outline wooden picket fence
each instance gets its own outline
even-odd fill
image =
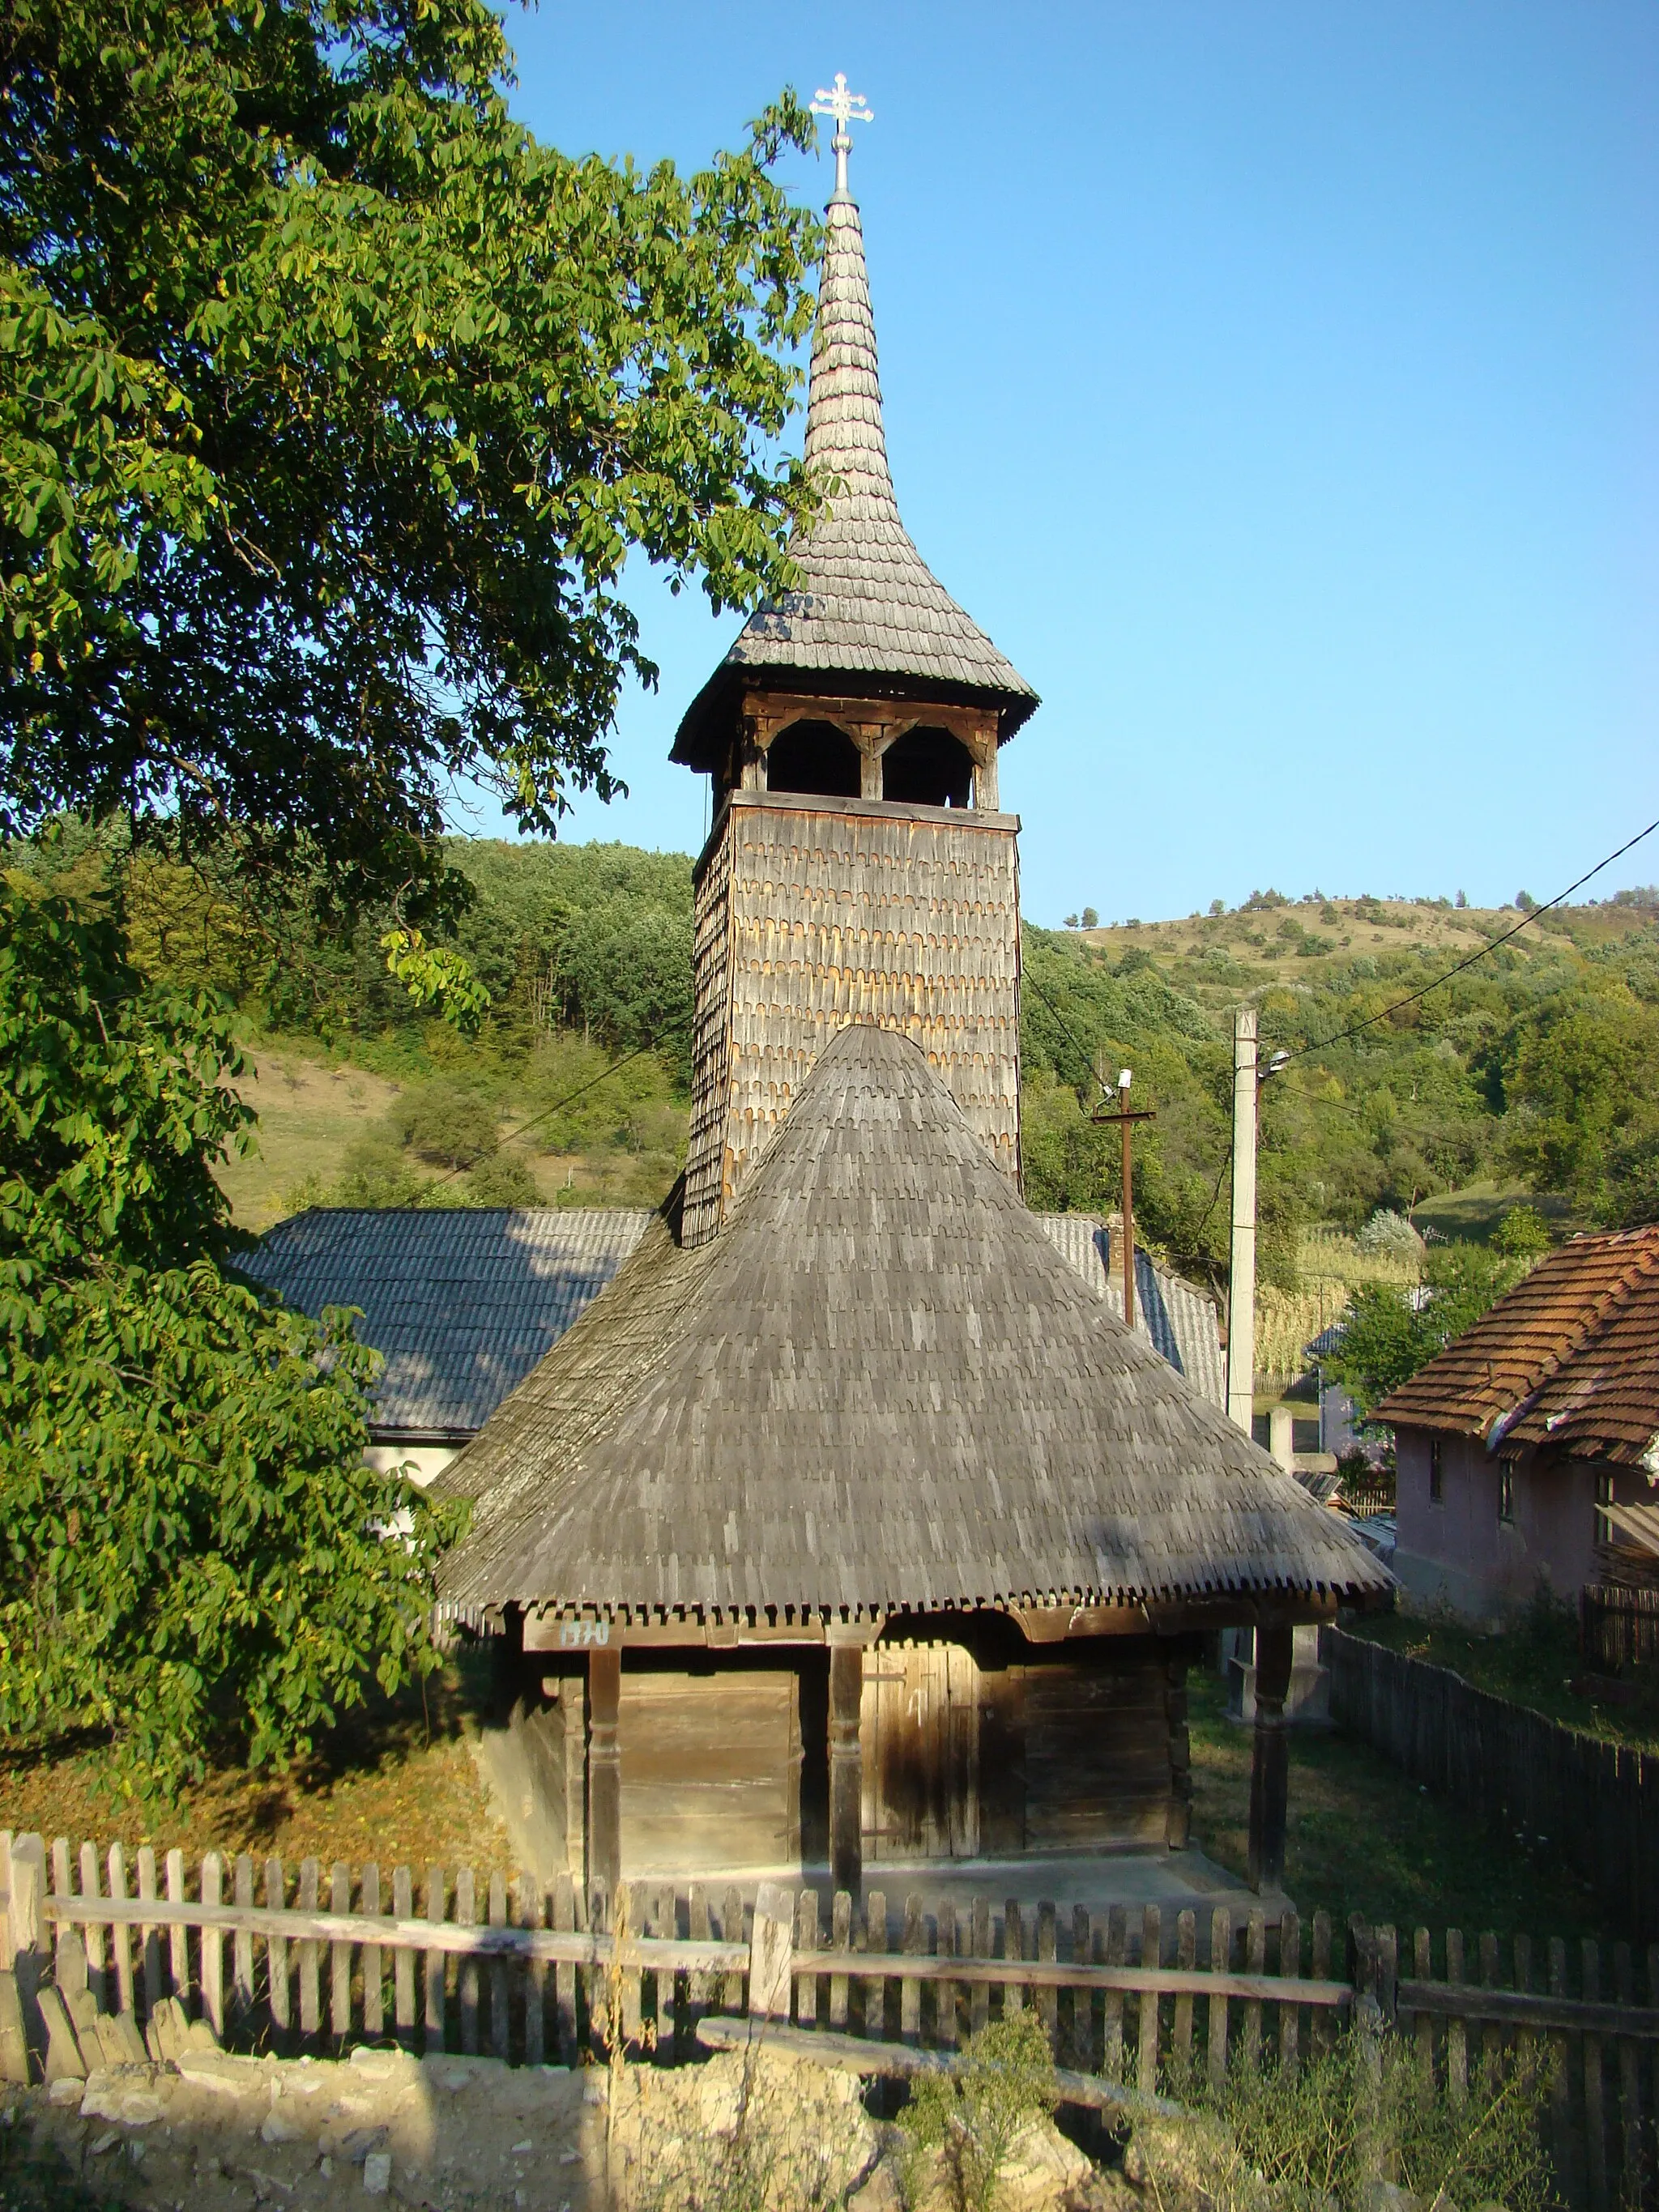
[[[1580,1649],[1586,1662],[1597,1671],[1613,1675],[1659,1656],[1659,1589],[1614,1584],[1585,1585],[1580,1594]]]
[[[770,2032],[869,2074],[910,2072],[924,2051],[948,2054],[994,2015],[1029,2004],[1047,2028],[1068,2099],[1103,2106],[1224,2079],[1232,2062],[1296,2069],[1334,2039],[1362,1997],[1414,2041],[1454,2098],[1466,2094],[1475,2069],[1522,2047],[1552,2057],[1552,2149],[1564,2196],[1591,2211],[1650,2200],[1659,2172],[1659,1944],[1638,1959],[1629,1946],[1477,1939],[1352,1924],[1334,1936],[1328,1917],[1206,1911],[945,1900],[838,1893],[825,1905],[817,1888],[771,1892],[786,1952],[771,2000],[758,1997],[761,1911],[735,1886],[630,1884],[619,1930],[603,1887],[477,1879],[471,1869],[354,1868],[206,1855],[191,1868],[180,1852],[124,1854],[0,1832],[0,1902],[17,1987],[72,1993],[71,2017],[114,2021],[131,2054],[167,2055],[155,2030],[187,2017],[232,2048],[328,2053],[360,2039],[394,2041],[414,2051],[489,2055],[512,2063],[574,2063],[605,2042],[609,1991],[620,1987],[621,2030],[667,2063],[736,2033],[750,2008],[778,2015]]]
[[[1320,1656],[1329,1669],[1330,1715],[1341,1729],[1369,1743],[1410,1777],[1464,1808],[1473,1827],[1486,1830],[1500,1848],[1511,1848],[1516,1833],[1548,1840],[1593,1891],[1607,1921],[1643,1942],[1659,1938],[1659,1756],[1592,1737],[1474,1686],[1450,1671],[1332,1626],[1320,1630]]]

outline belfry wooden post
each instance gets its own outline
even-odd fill
[[[1256,1632],[1255,1708],[1249,1816],[1248,1869],[1250,1886],[1257,1892],[1282,1888],[1287,1816],[1288,1749],[1283,1711],[1292,1664],[1294,1630],[1290,1625],[1277,1623],[1260,1625]]]
[[[863,1669],[861,1644],[836,1643],[830,1648],[829,1730],[830,1859],[834,1889],[859,1897],[861,1882],[862,1775],[860,1736]]]
[[[621,1772],[619,1737],[620,1650],[614,1646],[591,1648],[587,1656],[589,1873],[613,1894],[621,1874]]]

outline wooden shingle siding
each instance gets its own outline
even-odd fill
[[[910,1037],[935,1067],[999,1167],[1012,1179],[1018,1168],[1018,915],[1014,817],[737,793],[700,869],[696,945],[696,1066],[683,1233],[693,1246],[715,1234],[831,1036],[850,1023],[876,1023]]]

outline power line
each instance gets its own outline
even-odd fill
[[[1029,967],[1023,969],[1022,981],[1029,983],[1050,1012],[1065,1036],[1083,1055],[1104,1097],[1109,1097],[1112,1094],[1099,1073],[1095,1063],[1095,1054],[1084,1045],[1069,1026],[1053,1000],[1037,981],[1035,975]]]
[[[1291,1051],[1279,1065],[1329,1049],[1335,1044],[1358,1036],[1398,1012],[1416,1003],[1498,949],[1542,915],[1562,904],[1576,891],[1659,829],[1659,819],[1656,819],[1547,902],[1530,908],[1516,925],[1490,941],[1427,985],[1387,1006],[1357,1024],[1330,1037]]]
[[[631,1061],[655,1050],[653,1042],[635,1048],[605,1069],[602,1073],[528,1121],[508,1131],[498,1139],[498,1143],[510,1143],[544,1123],[606,1080]],[[465,1166],[459,1165],[434,1179],[426,1188],[429,1189],[436,1188],[467,1170]]]

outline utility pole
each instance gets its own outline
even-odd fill
[[[1249,1007],[1236,1010],[1234,1020],[1234,1081],[1231,1221],[1227,1371],[1227,1407],[1229,1418],[1249,1435],[1252,1429],[1255,1370],[1255,1317],[1258,1081],[1257,1011]]]
[[[1120,1072],[1117,1085],[1120,1111],[1114,1115],[1097,1110],[1091,1118],[1103,1124],[1119,1123],[1121,1132],[1121,1179],[1122,1205],[1121,1262],[1125,1324],[1132,1330],[1135,1325],[1134,1255],[1132,1154],[1132,1131],[1134,1122],[1156,1119],[1155,1109],[1131,1109],[1128,1102],[1133,1072],[1126,1067]],[[1104,1090],[1103,1078],[1097,1075]]]

